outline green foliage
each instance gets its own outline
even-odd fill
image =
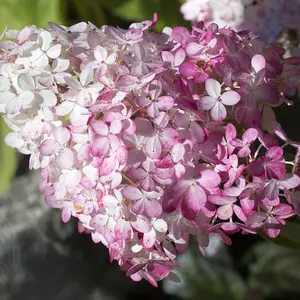
[[[298,223],[294,223],[287,221],[285,226],[282,227],[280,234],[277,238],[273,239],[269,238],[265,235],[260,234],[265,238],[276,244],[286,247],[300,250],[300,226]]]
[[[0,194],[4,192],[10,184],[15,174],[15,172],[17,165],[17,154],[15,150],[15,149],[8,147],[4,142],[5,137],[10,130],[6,125],[2,119],[1,118],[0,127],[0,181]]]
[[[80,21],[90,21],[95,24],[99,26],[106,24],[107,22],[105,15],[104,11],[103,13],[102,3],[101,1],[93,0],[84,0],[86,1],[80,0],[72,0],[72,2],[75,6],[76,12]],[[111,1],[109,2],[113,2],[115,1]]]
[[[2,31],[6,28],[13,29],[20,29],[27,25],[31,25],[33,24],[39,27],[46,27],[49,21],[58,22],[58,23],[63,21],[62,2],[58,0],[0,0],[0,27]]]
[[[177,0],[147,0],[149,1],[141,0],[117,0],[107,1],[103,0],[103,5],[110,10],[112,14],[130,21],[151,20],[155,11],[158,15],[158,22],[156,28],[158,30],[160,30],[166,26],[175,27],[175,26],[187,24],[183,19],[180,10],[181,3]]]

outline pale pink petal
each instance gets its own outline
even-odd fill
[[[159,139],[162,144],[164,148],[168,149],[172,147],[177,143],[179,138],[179,134],[178,131],[172,128],[165,128],[163,131],[162,135],[160,135],[160,139]]]
[[[65,177],[64,180],[66,187],[72,188],[76,186],[80,183],[82,177],[82,173],[79,171],[75,169],[71,170],[70,170]]]
[[[107,53],[106,49],[103,47],[99,45],[94,48],[94,55],[97,61],[102,62],[106,60],[108,54]]]
[[[122,128],[122,121],[119,119],[115,119],[111,122],[110,127],[110,132],[114,134],[119,134],[121,132]]]
[[[9,92],[0,92],[0,104],[5,104],[9,102],[17,96],[13,93]]]
[[[64,209],[63,207],[62,214],[62,220],[65,224],[66,223],[70,220],[71,216],[71,209],[69,207],[65,207]]]
[[[186,56],[185,53],[184,49],[180,48],[181,49],[177,50],[174,56],[174,66],[180,66],[183,62]]]
[[[240,101],[241,97],[240,96],[237,92],[233,91],[227,91],[220,96],[220,97],[223,104],[231,106],[236,104]]]
[[[55,113],[59,116],[63,116],[67,115],[73,110],[74,106],[74,102],[68,101],[63,101],[61,104],[55,107]]]
[[[57,103],[57,99],[55,94],[49,90],[41,90],[39,93],[42,97],[44,101],[44,103],[43,103],[45,106],[52,107],[56,105]]]
[[[216,102],[215,98],[214,98],[210,96],[204,96],[202,97],[201,97],[197,104],[199,109],[205,110],[209,110],[214,106]]]
[[[257,139],[258,135],[258,131],[254,128],[249,128],[243,133],[242,138],[244,142],[251,143],[255,141]]]
[[[174,99],[172,97],[168,96],[162,96],[158,98],[157,97],[158,103],[156,104],[159,109],[162,110],[169,110],[173,107],[174,103]]]
[[[156,241],[156,234],[154,229],[151,229],[148,233],[144,233],[143,240],[143,244],[146,249],[151,249],[154,245]]]
[[[54,137],[59,144],[63,145],[68,142],[70,138],[70,134],[69,130],[65,127],[61,126],[57,127],[56,127],[53,132]]]
[[[226,205],[224,205],[218,208],[217,210],[217,214],[218,218],[220,218],[222,220],[226,220],[232,217],[233,213],[232,205],[230,204]]]
[[[72,167],[74,163],[75,158],[74,154],[72,150],[68,148],[64,148],[64,149],[60,151],[59,155],[57,156],[56,160],[59,166],[64,169],[68,169],[72,168]]]
[[[148,106],[147,111],[147,113],[149,117],[154,118],[160,117],[159,116],[159,110],[156,104],[157,103],[152,103]]]
[[[220,176],[215,171],[207,169],[208,170],[205,170],[201,171],[201,177],[199,178],[197,178],[197,182],[201,185],[206,188],[212,188],[216,187],[220,184],[221,180]]]
[[[210,78],[205,81],[205,87],[207,94],[215,99],[216,99],[220,96],[221,92],[221,87],[220,83],[217,80]]]
[[[171,150],[171,154],[172,160],[176,163],[183,159],[183,157],[185,153],[185,149],[183,145],[183,144],[178,143],[174,145]]]
[[[34,81],[32,77],[25,73],[23,73],[19,75],[17,81],[19,87],[24,91],[32,91],[34,89],[35,85]]]
[[[123,197],[124,197],[129,200],[137,200],[142,198],[143,196],[142,192],[137,188],[133,186],[127,186],[123,188],[121,192],[122,192]]]
[[[210,114],[213,120],[216,121],[222,121],[226,118],[227,112],[225,107],[222,103],[218,102],[216,102],[216,103],[212,109],[211,108]]]
[[[132,215],[130,219],[130,222],[133,228],[139,232],[144,233],[149,232],[150,228],[149,222],[145,219],[143,217],[137,216]]]
[[[157,136],[153,136],[153,137],[148,138],[145,146],[145,151],[148,156],[152,159],[156,159],[159,158],[162,152],[162,146],[160,140]]]
[[[105,136],[107,135],[109,131],[108,127],[103,121],[99,120],[94,120],[91,122],[91,126],[96,133],[100,135]]]
[[[58,56],[59,58],[59,56],[61,52],[61,45],[59,44],[57,44],[53,46],[48,49],[46,53],[48,57],[50,57],[52,59],[56,59]]]
[[[59,144],[53,139],[46,139],[48,140],[44,140],[40,146],[39,151],[40,149],[41,154],[46,156],[50,156],[58,152],[59,148]]]
[[[297,175],[288,173],[283,178],[278,181],[279,186],[289,190],[297,187],[300,185],[300,179]]]
[[[259,54],[257,54],[253,56],[251,60],[251,64],[256,73],[258,73],[258,72],[266,67],[266,61],[263,55]]]

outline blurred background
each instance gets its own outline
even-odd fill
[[[255,300],[266,299],[300,299],[300,250],[281,246],[257,236],[248,236],[236,235],[233,239],[233,246],[227,247],[214,238],[207,250],[206,258],[202,257],[196,246],[191,245],[190,250],[178,259],[186,271],[178,273],[182,283],[172,283],[167,280],[161,283],[157,289],[145,282],[134,283],[121,273],[116,263],[109,263],[108,253],[105,247],[94,244],[88,236],[78,234],[75,221],[63,225],[60,220],[60,212],[48,209],[44,203],[39,191],[39,174],[35,172],[28,172],[28,158],[20,155],[4,144],[4,138],[9,130],[5,127],[4,122],[0,119],[0,300],[70,300],[135,299],[213,299]],[[1,34],[6,28],[19,29],[27,25],[34,24],[38,27],[47,27],[47,22],[51,21],[66,25],[71,25],[81,21],[89,21],[99,26],[106,24],[125,28],[133,22],[152,18],[154,12],[158,13],[159,20],[155,30],[161,30],[164,26],[190,25],[183,18],[180,12],[180,8],[184,1],[174,0],[0,0],[0,28]],[[296,98],[292,107],[285,106],[276,111],[279,120],[292,140],[300,140],[299,126],[300,102]],[[300,43],[296,36],[296,44]]]

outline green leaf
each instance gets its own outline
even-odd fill
[[[274,239],[270,238],[264,234],[260,233],[262,237],[267,239],[276,244],[286,247],[294,249],[300,249],[300,224],[298,223],[286,222],[286,224],[281,230],[280,235],[276,238]]]
[[[80,0],[72,0],[72,1],[75,5],[76,11],[78,15],[78,19],[80,19],[80,21],[90,21],[95,24],[97,24],[101,26],[106,24],[106,18],[101,5],[101,1],[89,0],[84,0],[86,1]]]
[[[20,29],[28,25],[34,24],[38,27],[47,27],[48,21],[63,23],[63,15],[62,4],[61,0],[0,0],[0,29],[3,31],[6,27],[10,29]]]
[[[0,194],[2,194],[9,186],[15,174],[16,169],[17,165],[17,154],[16,150],[12,148],[7,146],[4,142],[5,136],[11,131],[6,125],[3,119],[0,119]]]

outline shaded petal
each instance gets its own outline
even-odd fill
[[[214,98],[210,96],[203,96],[205,97],[201,97],[197,104],[198,108],[204,110],[209,110],[214,106],[216,102],[215,98]]]

